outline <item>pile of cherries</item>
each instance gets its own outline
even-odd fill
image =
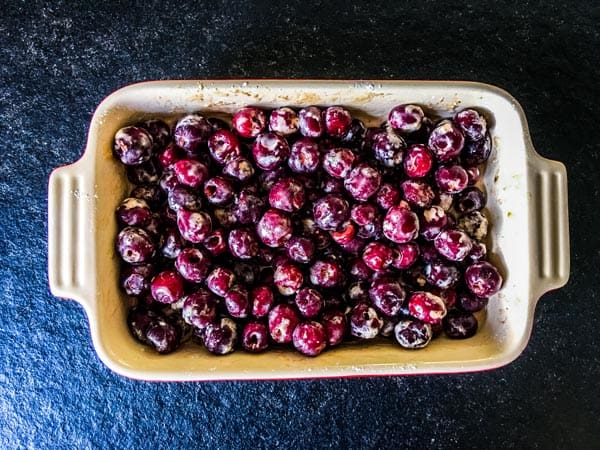
[[[137,301],[128,314],[128,325],[134,337],[161,353],[170,353],[191,338],[214,354],[226,354],[239,347],[257,353],[275,345],[291,344],[302,354],[314,356],[347,340],[394,337],[402,348],[422,348],[443,331],[449,338],[469,338],[477,332],[478,322],[473,313],[482,309],[503,284],[498,269],[486,261],[487,220],[482,212],[487,196],[477,185],[492,145],[485,117],[474,109],[462,109],[450,119],[434,121],[417,105],[405,104],[394,107],[384,125],[368,128],[341,106],[293,108],[283,107],[268,111],[244,106],[227,122],[193,113],[179,119],[172,127],[158,118],[122,128],[115,135],[113,156],[125,165],[127,177],[135,187],[116,210],[118,223],[117,250],[122,259],[120,286]]]

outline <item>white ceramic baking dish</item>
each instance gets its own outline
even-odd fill
[[[91,121],[86,149],[81,159],[73,164],[56,169],[49,180],[48,243],[50,288],[54,296],[75,299],[84,307],[89,320],[93,343],[101,360],[115,372],[137,379],[160,380],[271,379],[464,372],[491,369],[511,362],[523,351],[530,336],[536,303],[542,294],[565,284],[569,275],[569,243],[566,170],[563,164],[543,158],[534,151],[523,111],[515,99],[501,89],[480,83],[432,81],[342,81],[223,80],[219,81],[159,81],[132,85],[114,92],[99,105]],[[458,341],[440,337],[423,350],[408,351],[384,341],[344,345],[311,359],[293,351],[275,350],[254,356],[240,351],[224,357],[213,356],[195,344],[189,343],[173,354],[162,356],[136,342],[129,334],[125,320],[128,302],[117,283],[119,263],[114,244],[117,229],[113,211],[130,188],[121,168],[111,155],[113,136],[118,128],[144,117],[173,118],[192,111],[201,111],[211,115],[230,114],[242,105],[273,106],[344,105],[369,125],[380,124],[394,105],[409,102],[423,105],[432,113],[447,117],[459,108],[470,106],[484,110],[491,119],[494,151],[489,161],[484,181],[489,197],[487,210],[492,224],[489,239],[492,258],[502,269],[505,280],[504,289],[491,299],[486,312],[479,314],[480,331],[470,340]]]

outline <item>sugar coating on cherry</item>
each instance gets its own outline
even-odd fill
[[[209,122],[202,116],[198,114],[190,114],[183,117],[176,123],[173,134],[175,144],[180,148],[187,152],[188,155],[195,155],[199,153],[203,145],[207,144],[213,129]]]
[[[251,313],[254,317],[259,318],[266,317],[272,307],[274,303],[274,297],[273,290],[268,286],[262,285],[258,285],[252,289],[250,294],[251,306]]]
[[[154,142],[150,133],[143,128],[134,126],[128,126],[117,130],[114,138],[113,153],[122,163],[129,166],[138,165],[149,160],[152,156],[154,146]]]
[[[313,215],[316,225],[323,230],[330,231],[336,230],[348,217],[350,211],[348,201],[340,195],[336,194],[328,194],[315,202],[313,206]]]
[[[205,238],[202,242],[203,247],[207,250],[214,256],[219,256],[227,251],[227,235],[226,231],[222,228],[218,228],[211,231]]]
[[[249,315],[250,309],[250,304],[249,293],[245,286],[237,283],[228,290],[224,297],[224,302],[228,313],[234,318],[245,318]]]
[[[267,349],[269,345],[269,334],[267,325],[264,322],[253,321],[247,323],[244,327],[242,332],[241,341],[242,347],[247,351],[253,353],[258,353]]]
[[[440,297],[426,291],[415,291],[410,296],[408,302],[408,308],[411,315],[417,319],[430,324],[439,322],[444,318],[447,313],[446,305]]]
[[[380,312],[386,316],[391,317],[397,316],[400,312],[406,296],[405,291],[397,281],[381,279],[373,282],[369,290],[369,297],[374,305]]]
[[[300,321],[300,317],[299,314],[295,308],[286,304],[279,304],[272,308],[268,314],[268,326],[270,335],[273,341],[277,343],[283,344],[292,342],[293,334],[294,330]]]
[[[466,108],[454,115],[454,121],[467,137],[474,141],[479,141],[485,138],[487,130],[487,122],[484,116],[474,109]]]
[[[313,285],[325,288],[332,288],[338,285],[342,278],[342,269],[339,264],[331,260],[317,260],[310,268],[310,280]]]
[[[477,332],[478,326],[478,322],[476,318],[472,313],[453,310],[444,318],[443,325],[443,329],[446,335],[447,336],[452,339],[465,339],[473,336]]]
[[[269,247],[280,247],[284,245],[287,240],[292,236],[292,228],[290,218],[284,213],[275,209],[268,209],[260,219],[257,225],[257,233],[262,242]]]
[[[392,264],[394,257],[394,253],[392,248],[378,241],[367,244],[362,253],[362,260],[372,271],[381,271],[388,268]]]
[[[322,117],[322,113],[320,109],[314,106],[310,106],[301,109],[298,114],[299,118],[299,131],[303,136],[311,138],[317,138],[321,137],[325,129],[325,125]]]
[[[231,160],[225,164],[222,170],[222,174],[229,177],[235,181],[243,183],[247,182],[253,177],[255,173],[255,169],[251,162],[245,157],[241,156]]]
[[[246,260],[251,259],[257,256],[259,251],[259,243],[255,233],[250,229],[239,228],[241,229],[237,229],[231,230],[228,237],[228,245],[231,255],[239,259]]]
[[[216,176],[207,180],[204,184],[203,192],[209,203],[216,205],[225,205],[231,202],[234,197],[234,192],[232,184],[228,180],[221,176]]]
[[[352,120],[350,113],[344,108],[340,106],[333,106],[327,108],[324,113],[324,119],[325,129],[328,135],[336,138],[340,138],[345,135],[350,128]]]
[[[492,264],[486,261],[479,261],[470,265],[465,271],[464,277],[467,286],[472,293],[480,297],[490,297],[498,292],[502,286],[503,278],[498,269]]]
[[[458,156],[463,148],[465,141],[464,136],[460,129],[449,120],[443,120],[434,128],[429,137],[428,142],[428,148],[431,149],[438,162],[446,162]]]
[[[266,114],[261,109],[253,107],[245,107],[236,112],[233,116],[232,121],[232,127],[242,138],[253,138],[259,135],[266,128],[267,122]]]
[[[307,237],[293,236],[285,244],[287,255],[293,261],[305,264],[309,263],[312,259],[316,250],[315,245],[311,239]]]
[[[299,324],[294,329],[292,337],[294,347],[301,353],[308,356],[317,356],[324,350],[327,344],[327,338],[325,329],[321,323],[316,321],[307,321]]]
[[[389,112],[388,120],[391,126],[398,131],[404,133],[410,133],[420,130],[422,122],[425,115],[422,108],[420,106],[412,104],[403,104],[395,107]]]
[[[258,135],[252,146],[252,153],[255,162],[258,167],[263,170],[272,170],[278,167],[288,158],[290,151],[289,145],[285,138],[275,133],[270,132]]]
[[[433,155],[426,145],[419,144],[415,144],[408,148],[404,157],[403,162],[404,171],[407,176],[411,178],[422,178],[429,174],[433,167],[434,163],[434,157]]]
[[[403,348],[412,349],[419,349],[428,345],[433,336],[432,325],[415,319],[402,319],[394,326],[394,334],[397,341]]]
[[[167,354],[172,352],[177,349],[181,342],[181,329],[172,321],[165,317],[160,317],[150,322],[150,323],[145,330],[145,337],[148,344],[161,354]]]
[[[149,291],[151,278],[154,274],[154,266],[151,264],[141,264],[139,265],[125,265],[121,268],[120,279],[120,285],[129,296],[140,296]]]
[[[194,159],[181,159],[173,164],[173,170],[179,182],[184,185],[193,188],[197,188],[203,184],[208,177],[208,168],[200,162]]]
[[[116,211],[117,218],[121,224],[127,226],[127,225],[132,226],[143,227],[149,222],[152,215],[150,207],[146,201],[142,199],[129,197],[123,200]]]
[[[205,328],[216,319],[218,302],[216,298],[204,289],[199,289],[196,291],[189,294],[184,298],[182,310],[182,316],[185,322],[193,326],[198,329],[203,329]]]
[[[377,133],[372,136],[371,148],[375,159],[385,167],[394,168],[402,164],[404,156],[404,151],[406,147],[406,143],[403,138],[390,129],[386,129]]]
[[[348,325],[346,316],[340,309],[328,309],[321,314],[321,322],[325,329],[327,344],[331,347],[336,346],[342,343],[347,334]]]
[[[351,197],[359,201],[365,201],[377,193],[381,184],[382,177],[380,172],[376,168],[364,163],[356,166],[348,173],[344,180],[344,187]]]
[[[391,183],[383,183],[378,191],[377,191],[375,199],[378,206],[383,210],[388,210],[396,205],[400,202],[401,198],[401,192],[399,188],[395,185]]]
[[[126,227],[119,232],[117,239],[117,249],[122,259],[126,262],[132,264],[139,264],[149,261],[153,258],[156,251],[156,247],[154,241],[149,233],[143,229],[138,227]]]
[[[238,327],[235,321],[226,317],[221,318],[221,319],[207,325],[203,334],[203,342],[206,349],[210,352],[217,355],[224,355],[232,352],[235,350],[238,339]]]
[[[356,158],[354,153],[350,149],[339,147],[328,149],[328,151],[322,156],[322,168],[331,176],[335,178],[344,179],[349,175],[353,167]]]
[[[234,133],[226,129],[222,129],[215,132],[210,138],[208,142],[208,148],[214,161],[220,164],[225,164],[241,155],[241,148],[239,140]]]
[[[383,221],[383,234],[391,241],[397,243],[406,243],[415,239],[418,235],[420,226],[418,217],[414,212],[407,208],[396,206],[389,209]]]
[[[442,231],[435,237],[434,242],[435,247],[440,254],[451,261],[462,261],[467,257],[471,250],[472,246],[472,242],[468,234],[461,230],[457,229],[446,229]]]
[[[435,192],[430,184],[422,180],[414,179],[409,179],[402,182],[401,186],[403,193],[403,198],[412,206],[420,208],[425,208],[431,206],[435,198]]]
[[[207,288],[212,292],[220,297],[223,297],[233,285],[235,281],[235,275],[232,270],[221,266],[215,266],[206,277],[205,282]]]
[[[154,299],[158,302],[168,304],[174,303],[181,299],[185,292],[184,279],[176,271],[170,270],[164,270],[156,275],[151,282],[151,292]]]
[[[293,263],[284,263],[276,267],[274,274],[273,282],[281,295],[288,296],[295,294],[299,291],[304,281],[304,277],[302,271],[299,266]]]
[[[180,208],[177,212],[177,225],[182,237],[186,240],[192,243],[201,243],[208,235],[212,229],[212,221],[210,217],[206,212],[200,211],[190,211],[184,208]]]
[[[285,107],[273,109],[269,117],[269,129],[283,136],[290,136],[297,132],[299,128],[299,119],[297,113],[291,108]]]
[[[350,333],[354,336],[363,339],[372,339],[377,336],[383,324],[383,322],[376,310],[372,307],[365,303],[360,303],[352,309],[350,316]]]
[[[307,318],[314,318],[321,312],[324,302],[322,294],[317,289],[306,287],[298,291],[295,297],[295,303],[300,313]]]
[[[205,279],[211,262],[207,252],[198,248],[190,247],[182,250],[175,259],[175,266],[180,275],[186,280],[193,283],[199,283]]]
[[[305,200],[305,192],[304,187],[300,181],[294,178],[289,177],[281,179],[274,183],[269,192],[268,200],[271,207],[288,212],[293,212],[299,210],[304,206]]]
[[[309,138],[300,138],[291,146],[290,155],[288,159],[288,166],[293,172],[301,174],[310,174],[316,172],[320,164],[320,159],[321,153],[317,142]]]

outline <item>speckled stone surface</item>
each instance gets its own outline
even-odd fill
[[[479,3],[401,2],[325,2],[287,1],[285,6],[243,0],[219,7],[220,2],[132,2],[126,7],[116,2],[92,9],[69,2],[7,1],[1,3],[0,32],[0,256],[0,448],[316,448],[597,448],[600,441],[600,357],[599,308],[600,222],[598,218],[600,153],[598,134],[600,91],[600,9],[594,2],[554,1],[495,2],[493,8]],[[102,365],[92,347],[85,313],[77,303],[51,297],[47,285],[47,179],[52,168],[75,161],[83,150],[90,116],[101,99],[121,86],[145,79],[252,77],[367,79],[470,79],[502,86],[515,96],[526,111],[534,144],[542,155],[565,162],[569,172],[572,273],[568,287],[545,295],[538,304],[532,338],[522,357],[507,367],[481,374],[276,382],[231,382],[174,384],[135,382],[115,375]]]

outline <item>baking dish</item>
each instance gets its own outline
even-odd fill
[[[269,379],[466,372],[490,369],[510,363],[523,351],[530,336],[536,303],[542,293],[565,285],[569,275],[569,242],[566,169],[563,164],[543,158],[533,149],[523,111],[515,99],[498,87],[472,82],[421,81],[365,81],[203,80],[199,81],[154,81],[127,86],[108,96],[98,107],[91,121],[85,152],[78,162],[54,170],[49,179],[48,231],[49,281],[51,291],[55,296],[74,299],[84,307],[88,317],[94,346],[101,360],[115,372],[133,378],[149,380]],[[194,110],[213,115],[229,115],[243,104],[270,108],[276,106],[343,105],[369,125],[379,125],[393,106],[407,102],[423,105],[431,113],[446,117],[461,107],[472,106],[484,111],[491,119],[494,151],[489,161],[484,181],[489,197],[487,209],[491,224],[489,241],[491,258],[502,269],[505,280],[503,289],[491,299],[485,313],[479,315],[480,329],[476,336],[462,342],[440,337],[423,350],[408,351],[384,341],[342,345],[311,359],[292,351],[273,350],[257,355],[238,352],[222,357],[214,356],[191,342],[173,354],[162,356],[141,345],[130,336],[126,325],[127,299],[118,286],[119,263],[114,244],[117,227],[113,211],[130,190],[120,165],[113,160],[111,152],[113,137],[117,129],[142,118],[159,117],[171,119]]]

